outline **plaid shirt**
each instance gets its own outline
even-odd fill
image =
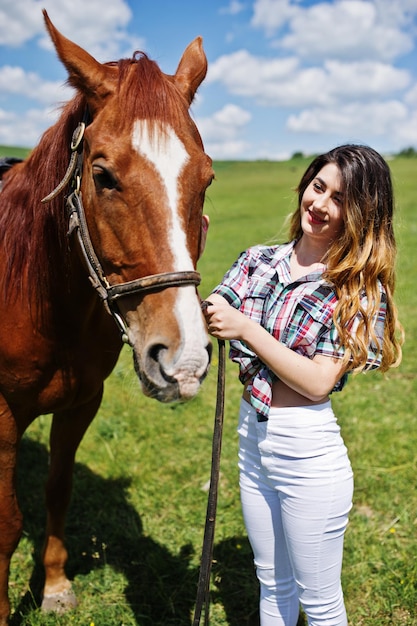
[[[242,253],[213,292],[222,296],[233,306],[261,325],[279,341],[301,355],[312,358],[317,354],[343,359],[344,349],[340,343],[333,319],[337,299],[332,287],[322,277],[323,269],[309,274],[292,283],[290,271],[290,258],[295,242],[282,245],[252,247]],[[248,384],[252,404],[256,410],[260,421],[267,420],[272,396],[272,384],[278,378],[242,341],[231,340],[229,357],[240,365],[239,378],[244,385]],[[381,350],[387,301],[381,284],[381,305],[375,324],[375,332],[379,346],[369,345],[366,369],[378,368],[382,357]],[[337,383],[332,391],[341,391],[347,380],[346,373]]]

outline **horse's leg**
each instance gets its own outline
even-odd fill
[[[18,505],[15,487],[16,464],[17,458],[17,449],[20,438],[14,416],[4,398],[0,394],[0,626],[7,626],[10,610],[10,605],[8,595],[8,584],[10,560],[18,544],[22,530],[22,516]]]
[[[64,542],[64,535],[65,519],[71,496],[73,472],[76,451],[87,429],[94,417],[100,405],[102,394],[102,390],[89,403],[80,407],[54,415],[52,423],[50,439],[50,465],[46,490],[47,523],[45,543],[43,553],[43,562],[45,569],[45,584],[42,605],[42,609],[46,611],[64,612],[77,604],[75,596],[71,588],[71,584],[66,575],[65,568],[68,554]]]

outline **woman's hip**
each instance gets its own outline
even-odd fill
[[[262,474],[270,480],[297,481],[313,480],[323,482],[332,482],[336,479],[351,478],[352,472],[346,447],[341,436],[337,421],[329,402],[318,405],[303,407],[271,408],[268,421],[258,422],[255,411],[250,404],[242,400],[240,410],[238,431],[239,435],[239,466],[242,471],[258,474]]]

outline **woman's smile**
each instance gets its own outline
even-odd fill
[[[321,225],[327,223],[327,221],[325,217],[320,215],[309,209],[308,212],[309,218],[311,223]]]

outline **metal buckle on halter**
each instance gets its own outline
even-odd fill
[[[80,122],[75,130],[74,129],[70,146],[72,152],[69,164],[66,173],[61,181],[54,190],[41,200],[42,203],[48,203],[57,196],[72,179],[76,170],[78,162],[78,150],[83,139],[86,125],[84,122]],[[77,183],[79,190],[79,180]]]
[[[83,139],[86,125],[85,122],[80,122],[75,130],[74,130],[70,147],[72,152],[76,151],[80,145]]]

